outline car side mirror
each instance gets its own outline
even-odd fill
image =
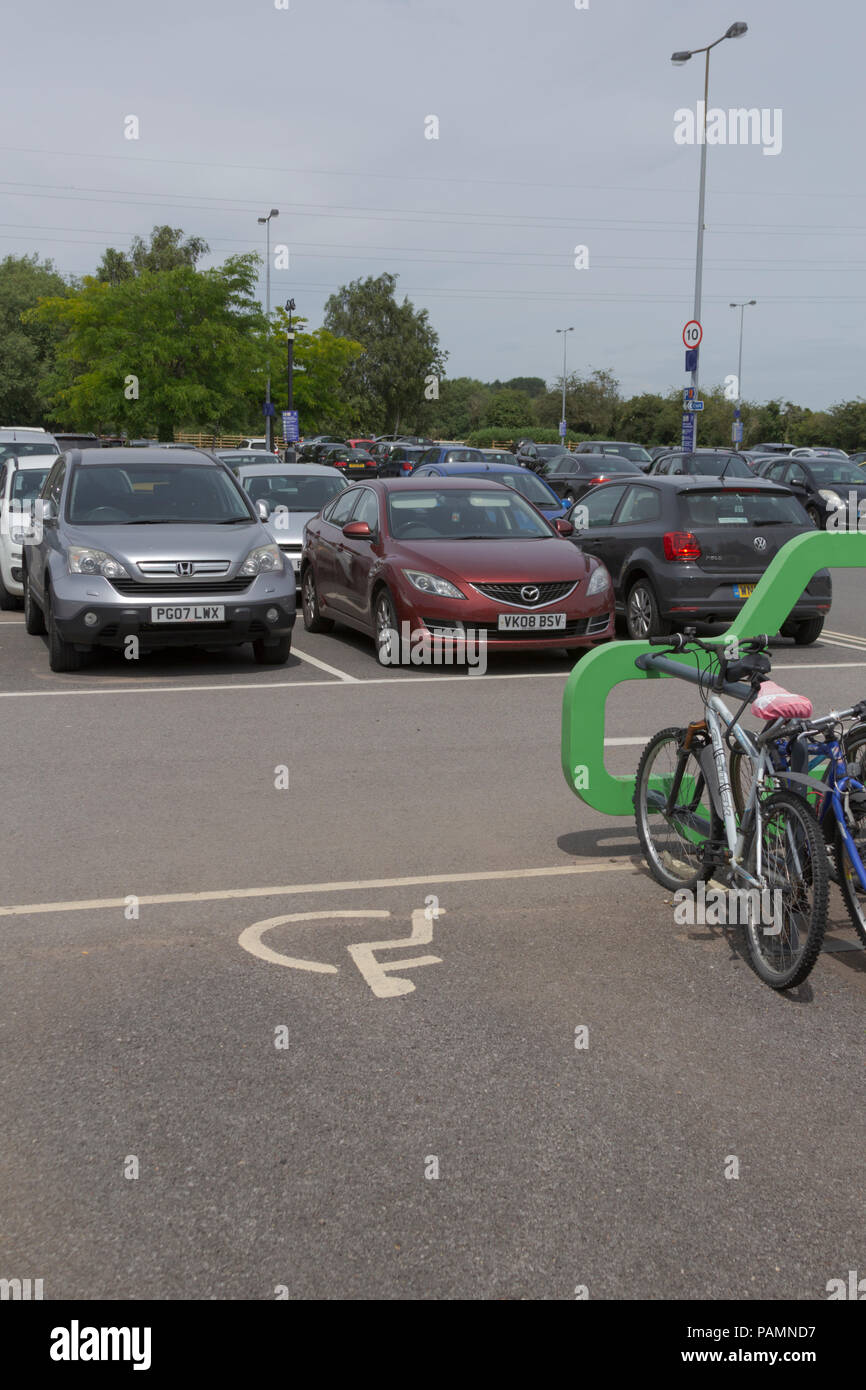
[[[57,513],[54,501],[50,498],[41,499],[41,519],[43,523],[54,523],[57,519]]]
[[[557,532],[563,536],[570,536],[574,534],[575,528],[571,522],[562,517],[556,519],[554,524]]]
[[[363,521],[350,521],[342,527],[342,531],[343,535],[350,539],[370,539],[373,533],[368,523]]]
[[[258,499],[255,504],[257,514],[260,520],[267,521],[269,516],[269,511],[267,505],[263,499]]]

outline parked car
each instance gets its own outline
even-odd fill
[[[263,518],[225,465],[202,454],[185,456],[159,449],[71,451],[57,458],[41,489],[42,536],[38,543],[24,543],[23,572],[25,628],[32,636],[47,630],[50,668],[57,672],[77,670],[94,646],[124,648],[129,637],[137,637],[140,652],[168,646],[200,646],[209,650],[251,642],[257,663],[282,665],[289,657],[295,613],[295,577],[263,522]]]
[[[848,454],[841,449],[825,446],[816,446],[812,447],[799,447],[791,450],[791,457],[800,458],[826,458],[848,460]]]
[[[671,453],[677,452],[677,446],[654,446],[648,450],[651,460],[653,460]]]
[[[859,451],[849,455],[849,461],[861,467],[866,466],[866,451]]]
[[[312,632],[328,631],[337,620],[377,640],[380,661],[390,632],[427,633],[431,641],[464,633],[486,640],[488,650],[591,647],[610,638],[613,630],[612,591],[606,569],[566,543],[567,522],[550,523],[512,489],[490,479],[416,478],[381,480],[350,487],[306,525],[301,574],[302,603],[305,627]]]
[[[855,492],[858,506],[866,496],[866,480],[861,469],[848,459],[822,458],[797,458],[789,457],[772,461],[762,469],[761,476],[788,487],[801,502],[814,525],[825,529],[828,517],[839,508],[847,506],[849,492]]]
[[[612,575],[617,611],[623,613],[630,638],[638,640],[667,635],[680,624],[728,622],[735,617],[778,550],[790,539],[811,529],[811,524],[798,500],[786,489],[750,476],[747,486],[740,478],[713,479],[688,475],[671,477],[650,475],[637,482],[621,479],[594,487],[568,514],[575,527],[572,539],[584,552],[601,558]],[[803,646],[816,641],[833,598],[829,572],[823,569],[813,577],[780,631]]]
[[[304,525],[332,499],[349,485],[345,476],[335,467],[303,463],[286,468],[274,463],[241,464],[238,475],[240,483],[254,503],[265,503],[268,515],[267,524],[275,541],[298,579],[300,571]]]
[[[515,462],[515,456],[510,450],[504,449],[494,449],[482,448],[481,452],[487,461],[507,464],[513,466]]]
[[[650,471],[650,476],[679,475],[684,474],[700,476],[749,478],[753,476],[753,469],[737,454],[726,450],[700,449],[690,453],[679,452],[655,460]]]
[[[372,453],[372,445],[376,442],[374,436],[360,438],[351,438],[346,441],[351,448],[362,448]]]
[[[418,465],[427,451],[423,446],[404,445],[398,443],[388,447],[388,452],[380,458],[378,472],[378,477],[397,477],[410,475]]]
[[[299,450],[299,457],[306,461],[315,461],[316,451],[323,446],[333,444],[345,444],[346,441],[336,436],[324,435],[317,435],[305,440]]]
[[[612,441],[590,441],[582,441],[577,447],[575,452],[579,454],[609,454],[620,458],[624,458],[639,465],[643,472],[647,470],[652,462],[652,457],[648,450],[638,444],[632,442]]]
[[[543,465],[554,459],[564,455],[568,457],[573,455],[561,444],[546,445],[542,444],[537,444],[530,440],[519,441],[515,458],[520,465],[539,472],[543,471]]]
[[[513,488],[540,511],[549,521],[565,515],[569,507],[547,482],[541,476],[530,470],[520,467],[513,459],[507,464],[501,464],[486,460],[482,463],[446,463],[435,465],[421,465],[413,472],[412,477],[429,477],[433,476],[489,478]]]
[[[275,444],[269,451],[266,437],[250,437],[243,439],[238,447],[245,450],[260,450],[273,455],[279,451]]]
[[[775,454],[789,454],[795,446],[790,444],[775,442],[755,444],[753,447],[754,452],[764,455]]]
[[[321,463],[328,464],[349,476],[361,475],[373,477],[378,474],[379,463],[368,450],[351,448],[345,445],[332,445],[324,447],[318,459]]]
[[[0,463],[0,610],[19,608],[23,597],[22,568],[22,548],[24,539],[35,517],[34,503],[47,476],[58,454],[54,451],[21,455],[9,454]]]
[[[639,465],[613,455],[575,454],[566,453],[555,457],[543,463],[539,473],[565,502],[570,504],[579,499],[590,487],[608,478],[621,475],[630,476],[643,472]]]
[[[93,432],[82,433],[64,432],[55,432],[52,437],[58,446],[58,453],[73,448],[78,449],[103,448],[103,440]]]
[[[230,450],[216,450],[215,457],[225,463],[237,477],[241,466],[259,463],[272,465],[275,457],[265,449],[259,450],[238,448]]]
[[[56,442],[49,435],[23,437],[16,432],[0,431],[0,466],[7,459],[35,456],[44,457],[47,453],[56,456],[61,452]]]
[[[423,453],[420,460],[421,464],[432,464],[458,462],[477,462],[482,460],[483,456],[480,449],[462,445],[445,444],[434,446]]]

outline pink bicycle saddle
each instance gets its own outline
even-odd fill
[[[770,680],[761,683],[760,692],[752,704],[751,709],[757,717],[769,721],[777,719],[810,718],[813,712],[812,702],[806,697],[789,692]]]

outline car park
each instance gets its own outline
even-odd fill
[[[21,455],[11,454],[0,462],[0,609],[7,610],[20,607],[23,596],[22,569],[22,549],[24,540],[35,519],[35,501],[57,456],[56,451]]]
[[[688,475],[670,477],[650,475],[634,482],[622,478],[593,488],[568,515],[574,524],[573,543],[604,561],[612,577],[618,613],[624,616],[629,638],[640,640],[667,635],[677,626],[730,621],[735,617],[776,554],[787,541],[810,530],[810,523],[799,502],[787,489],[751,477],[748,482],[732,477],[720,479]],[[803,646],[816,641],[833,598],[829,572],[821,569],[811,580],[780,631]]]
[[[753,476],[753,470],[738,454],[727,450],[705,449],[689,453],[679,452],[654,460],[649,476],[684,475],[749,478]]]
[[[114,450],[70,451],[56,459],[40,491],[42,534],[38,541],[24,544],[23,569],[25,628],[32,636],[47,630],[50,668],[57,672],[78,670],[87,652],[98,646],[129,650],[128,643],[141,653],[168,646],[200,646],[210,651],[251,641],[257,663],[282,664],[288,659],[295,616],[295,577],[264,524],[265,507],[258,511],[225,465],[204,455],[180,456],[158,448],[138,451]]]
[[[567,504],[575,502],[591,487],[608,478],[623,475],[630,476],[643,472],[639,465],[613,455],[564,453],[544,462],[538,471],[540,475]]]
[[[430,641],[482,635],[489,650],[582,648],[610,639],[613,629],[612,593],[605,565],[587,559],[564,539],[571,529],[566,522],[550,523],[512,489],[494,481],[431,477],[373,481],[347,489],[306,526],[301,576],[304,622],[308,632],[328,631],[337,621],[376,639],[381,661],[389,633],[425,634]]]
[[[866,497],[866,480],[861,469],[847,458],[797,458],[791,456],[772,461],[762,467],[761,476],[790,488],[802,504],[814,525],[824,529],[830,516],[837,510],[847,507],[850,493],[855,493],[858,508]]]
[[[544,478],[532,471],[519,466],[512,460],[508,465],[486,460],[482,463],[454,463],[420,466],[412,477],[427,477],[431,476],[489,478],[513,488],[551,521],[565,515],[569,507]]]
[[[306,463],[282,468],[275,462],[240,465],[239,481],[255,505],[263,502],[268,514],[267,524],[275,541],[298,579],[300,571],[304,526],[332,499],[349,485],[345,476],[336,468]]]

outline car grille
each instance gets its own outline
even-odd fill
[[[253,580],[245,576],[226,580],[153,580],[144,582],[129,578],[117,578],[110,581],[115,589],[123,595],[143,598],[149,595],[174,597],[181,596],[194,598],[198,595],[237,594],[247,592]]]
[[[486,584],[474,583],[473,587],[485,596],[495,601],[526,608],[536,608],[566,597],[576,588],[579,581],[538,583],[528,580],[517,583],[500,583]],[[538,588],[539,597],[531,602],[522,597],[521,590],[528,586]]]
[[[472,641],[482,632],[491,643],[498,641],[541,641],[554,642],[558,639],[565,640],[579,636],[598,636],[606,630],[611,616],[607,612],[588,619],[579,619],[566,623],[565,627],[559,629],[500,631],[495,623],[466,623],[465,631]],[[464,632],[463,624],[426,616],[422,621],[433,634],[460,636]]]

